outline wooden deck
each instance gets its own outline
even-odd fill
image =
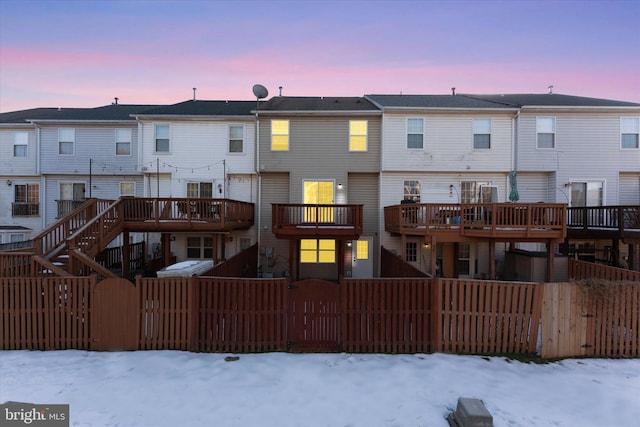
[[[404,204],[384,207],[385,230],[393,234],[402,235],[433,237],[439,242],[454,242],[477,241],[492,239],[496,241],[562,241],[566,235],[566,205],[553,203],[531,203],[455,204]]]
[[[567,213],[567,237],[571,239],[621,239],[630,243],[640,243],[640,206],[599,206],[595,207],[576,207],[568,208]]]
[[[285,239],[318,238],[352,239],[357,240],[362,233],[363,211],[363,205],[316,205],[294,204],[273,204],[272,209],[272,230],[276,237]]]

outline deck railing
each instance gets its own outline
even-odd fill
[[[481,204],[404,204],[384,207],[385,231],[403,234],[427,234],[457,230],[464,236],[498,236],[502,235],[516,237],[520,234],[524,237],[540,236],[563,238],[566,233],[565,217],[566,213],[566,205],[553,203],[503,203]]]
[[[362,233],[362,205],[310,204],[274,204],[272,208],[272,224],[273,232],[277,234],[303,234],[307,233],[320,234],[324,231],[331,233],[340,234],[341,232],[358,235]]]
[[[640,234],[640,206],[594,206],[590,207],[572,207],[567,209],[567,226],[571,229],[580,229],[584,230],[595,229],[616,230],[623,234],[626,231],[636,231]]]

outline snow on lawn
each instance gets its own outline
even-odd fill
[[[547,364],[522,363],[498,357],[461,356],[440,354],[421,355],[335,354],[241,354],[238,361],[225,361],[225,354],[203,354],[173,351],[105,352],[65,351],[0,351],[0,402],[13,401],[50,404],[70,404],[71,426],[240,426],[244,427],[365,426],[449,426],[445,418],[455,408],[458,397],[481,398],[494,419],[494,426],[599,426],[633,426],[640,420],[640,360],[573,359]]]

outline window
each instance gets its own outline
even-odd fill
[[[73,155],[74,153],[75,133],[75,129],[71,128],[60,128],[58,133],[59,135],[58,142],[59,140],[59,155]]]
[[[240,237],[239,240],[240,251],[243,251],[247,249],[251,246],[251,239],[247,237]]]
[[[604,185],[602,181],[595,181],[591,182],[571,182],[571,207],[602,206],[603,202],[603,189]]]
[[[135,196],[135,184],[132,180],[128,182],[120,182],[120,197],[131,197]]]
[[[195,183],[187,183],[187,198],[213,198],[213,184],[210,182],[197,182]]]
[[[14,243],[26,241],[26,235],[23,233],[11,233],[9,237],[9,241],[10,243]]]
[[[271,120],[271,151],[289,151],[289,120]]]
[[[194,259],[211,259],[213,256],[213,239],[210,237],[187,237],[187,258]]]
[[[170,125],[155,125],[155,152],[170,153]]]
[[[243,153],[244,126],[239,126],[234,125],[229,127],[229,153]]]
[[[404,181],[404,193],[403,200],[410,200],[419,203],[421,199],[421,194],[420,196],[421,191],[420,182],[413,180]]]
[[[12,206],[12,216],[16,217],[19,216],[39,216],[39,184],[18,184],[14,186],[14,202]]]
[[[551,149],[555,148],[555,117],[538,117],[536,125],[537,131],[537,148],[542,149]]]
[[[349,151],[367,151],[367,121],[350,121],[350,128]]]
[[[317,239],[301,239],[300,244],[300,263],[335,263],[336,251],[335,240],[323,239],[315,240]]]
[[[640,148],[640,117],[622,117],[621,120],[621,149],[636,149]]]
[[[369,258],[369,242],[370,241],[362,239],[364,240],[357,240],[356,243],[356,253],[355,258],[358,260],[365,260]]]
[[[493,194],[493,187],[490,182],[463,181],[461,184],[461,203],[488,203],[495,202],[492,200]]]
[[[131,147],[132,133],[131,129],[116,129],[115,134],[116,132],[116,155],[131,155]]]
[[[491,119],[473,119],[473,145],[474,149],[491,149]]]
[[[406,261],[409,262],[417,262],[417,249],[418,247],[417,242],[406,242]]]
[[[334,209],[331,207],[318,207],[315,205],[330,205],[334,203],[334,181],[303,181],[303,204],[312,206],[305,206],[304,213],[304,221],[309,222],[317,222],[330,223],[334,221]]]
[[[28,142],[29,136],[28,132],[14,132],[14,136],[13,157],[27,157],[28,153]]]
[[[420,118],[407,118],[407,149],[422,149],[423,147],[424,119]]]

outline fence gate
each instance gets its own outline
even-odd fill
[[[110,351],[121,350],[137,350],[139,339],[139,324],[140,312],[138,291],[133,283],[125,279],[119,278],[109,278],[98,283],[94,289],[92,298],[93,308],[91,323],[93,333],[91,346],[92,350]]]
[[[340,286],[336,283],[314,279],[296,282],[292,282],[289,287],[288,342],[288,350],[294,352],[340,352]]]

